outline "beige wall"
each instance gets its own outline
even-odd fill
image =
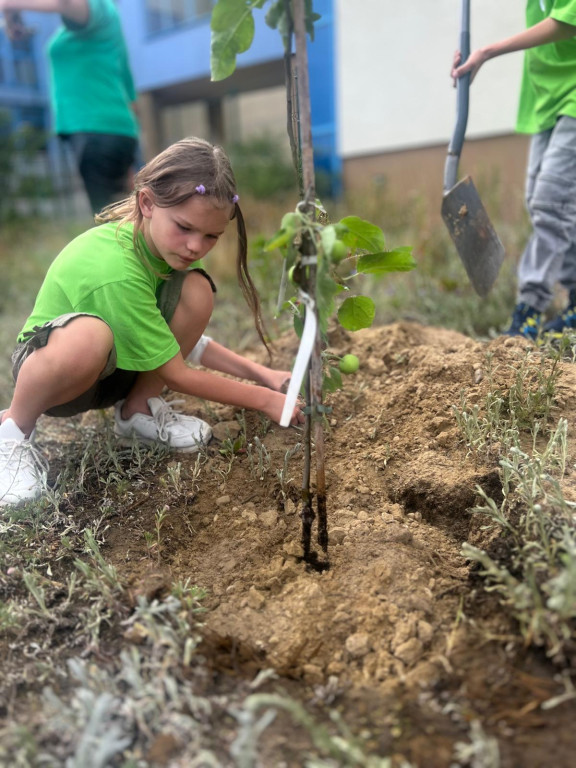
[[[448,141],[453,129],[456,107],[455,94],[449,75],[453,52],[458,48],[461,0],[411,0],[405,3],[394,0],[335,0],[338,125],[341,153],[344,158],[436,144]],[[523,54],[512,53],[486,63],[472,85],[467,137],[476,138],[512,132],[514,127]],[[471,32],[472,48],[506,37],[524,27],[525,0],[478,0],[471,2]]]
[[[383,188],[398,201],[418,197],[424,198],[428,205],[439,212],[442,198],[444,165],[446,157],[446,144],[436,146],[350,158],[344,161],[343,172],[345,191],[352,193]],[[517,135],[509,135],[488,139],[467,141],[462,154],[459,179],[470,173],[490,216],[499,215],[510,221],[517,221],[523,212],[524,204],[523,200],[524,178],[528,147],[528,137]]]

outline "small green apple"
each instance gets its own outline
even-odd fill
[[[330,255],[333,260],[337,263],[339,262],[348,255],[348,247],[340,240],[336,240],[333,245],[331,251]]]
[[[358,370],[359,366],[359,359],[356,355],[352,354],[346,354],[340,359],[339,364],[339,369],[342,373],[346,374],[350,374],[354,373]]]

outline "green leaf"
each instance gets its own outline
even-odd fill
[[[352,249],[359,250],[363,250],[372,253],[377,253],[385,250],[385,240],[384,235],[381,229],[375,225],[356,216],[350,216],[344,218],[338,223],[347,227],[348,231],[341,235],[342,241]]]
[[[263,6],[266,0],[218,0],[213,10],[211,20],[211,76],[212,82],[222,80],[231,75],[236,67],[236,55],[249,49],[252,43],[254,35],[254,22],[252,10]]]
[[[267,25],[272,28],[278,30],[282,38],[285,51],[288,51],[291,46],[292,19],[286,11],[286,5],[285,0],[276,0],[271,6],[265,18]]]
[[[292,241],[295,235],[295,229],[286,229],[282,228],[268,241],[264,244],[263,250],[267,252],[289,245]]]
[[[321,18],[321,14],[314,13],[312,5],[312,0],[305,0],[305,28],[309,35],[311,41],[314,42],[314,26],[315,22]]]
[[[285,0],[276,0],[272,4],[266,16],[266,22],[270,27],[279,31],[283,39],[285,50],[288,50],[290,43],[290,34],[292,25],[291,6],[287,12],[287,5]],[[313,12],[312,4],[312,0],[305,0],[305,28],[312,42],[314,39],[314,23],[322,17],[318,14]]]
[[[305,308],[302,304],[298,309],[298,313],[295,313],[293,317],[293,323],[295,332],[298,338],[301,339],[303,334],[304,322]]]
[[[412,257],[412,247],[406,246],[385,252],[365,254],[360,257],[357,264],[357,270],[359,273],[379,275],[391,272],[395,272],[410,271],[416,267],[416,263]]]
[[[334,313],[335,306],[334,297],[344,290],[343,286],[335,281],[331,276],[329,270],[329,259],[321,259],[318,263],[316,277],[316,297],[320,329],[322,334],[326,334],[328,325],[328,320]]]
[[[342,377],[339,369],[333,366],[329,366],[328,372],[324,374],[323,381],[323,391],[328,392],[333,392],[338,390],[342,388]]]
[[[333,246],[337,239],[336,228],[332,225],[328,225],[324,227],[321,233],[321,238],[322,246],[324,253],[328,256],[331,254]]]
[[[375,315],[375,304],[371,298],[363,296],[349,297],[343,302],[338,311],[338,319],[341,325],[347,330],[354,331],[369,327],[372,325]]]

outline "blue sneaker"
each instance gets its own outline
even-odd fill
[[[503,331],[503,335],[514,336],[522,335],[532,341],[536,341],[542,324],[542,313],[525,303],[519,303],[515,307],[510,326],[507,330]]]
[[[563,330],[576,329],[576,289],[572,289],[569,293],[569,298],[568,305],[563,312],[543,325],[543,333],[563,334]]]

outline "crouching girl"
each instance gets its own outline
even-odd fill
[[[261,412],[278,423],[286,396],[280,391],[290,375],[288,371],[276,371],[242,357],[203,335],[213,310],[214,283],[203,270],[191,267],[213,248],[231,220],[236,220],[238,239],[237,270],[240,286],[253,314],[260,338],[264,341],[258,298],[248,272],[246,233],[232,169],[223,149],[196,138],[187,138],[171,146],[142,168],[135,178],[135,189],[130,198],[104,209],[97,219],[100,226],[90,229],[66,246],[49,268],[32,311],[21,332],[12,358],[15,389],[10,407],[0,415],[0,505],[20,504],[40,497],[46,484],[46,467],[34,445],[34,429],[39,415],[64,416],[114,406],[115,432],[119,438],[162,442],[175,451],[196,451],[211,439],[211,426],[199,419],[176,412],[160,395],[165,387],[175,392]],[[204,367],[255,383],[237,381],[186,365],[187,358]],[[304,419],[297,406],[290,422],[295,425]]]

